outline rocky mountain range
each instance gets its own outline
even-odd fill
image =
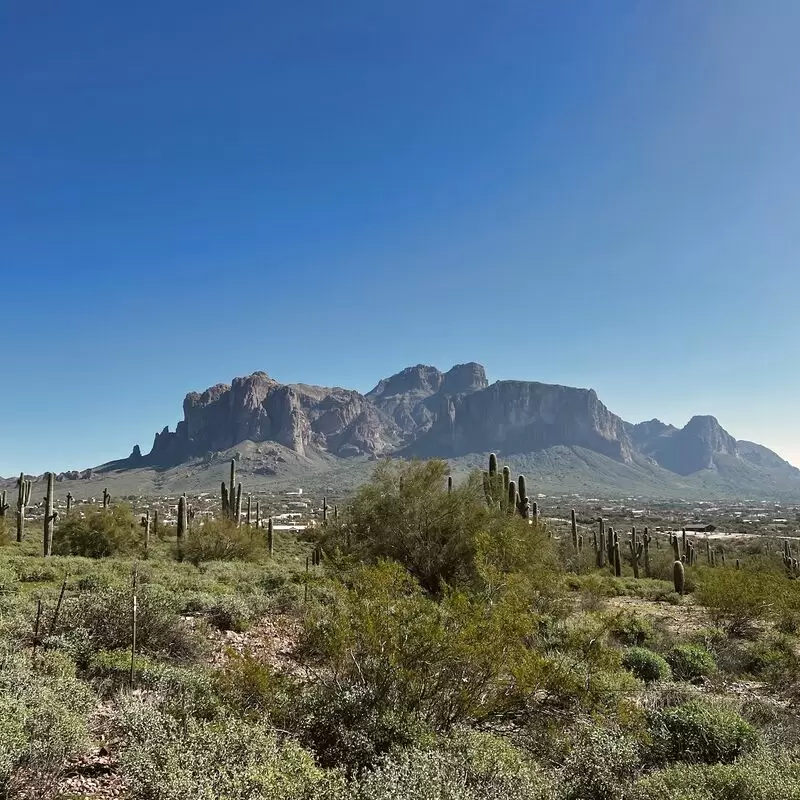
[[[757,444],[734,439],[713,416],[695,416],[681,429],[655,419],[637,424],[627,423],[608,409],[593,390],[524,381],[488,381],[483,365],[467,362],[443,372],[432,366],[416,365],[381,381],[365,395],[351,389],[280,383],[262,371],[185,396],[182,418],[173,432],[167,427],[155,435],[152,449],[145,455],[137,445],[129,457],[95,470],[142,468],[167,469],[251,442],[262,461],[261,474],[279,474],[287,458],[297,463],[372,458],[382,455],[461,458],[494,450],[506,457],[529,455],[544,463],[556,453],[570,455],[568,461],[637,473],[646,472],[649,480],[685,484],[696,476],[742,491],[780,490],[800,493],[800,471],[773,452]]]

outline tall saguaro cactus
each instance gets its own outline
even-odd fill
[[[649,548],[652,538],[647,527],[645,526],[642,539],[644,560],[645,574],[647,578],[651,578],[651,570],[650,553]]]
[[[74,498],[71,492],[68,492],[66,496],[66,513],[68,516],[71,512]]]
[[[629,546],[631,555],[631,562],[634,574],[634,578],[639,578],[639,569],[640,561],[644,548],[644,544],[638,540],[636,529],[633,527],[631,533],[631,537],[629,542]]]
[[[186,499],[185,495],[179,498],[178,508],[177,529],[176,535],[179,561],[183,559],[183,551],[185,535],[187,527],[187,514]]]
[[[603,518],[599,519],[599,530],[597,535],[598,539],[598,544],[596,556],[596,563],[597,567],[601,568],[605,566],[607,551],[605,536],[605,526]]]
[[[104,510],[105,509],[109,508],[111,496],[107,488],[104,488],[103,493],[103,500],[102,502]]]
[[[0,518],[4,518],[9,507],[9,505],[6,500],[6,492],[4,489],[0,495]]]
[[[16,536],[17,542],[22,542],[24,535],[25,511],[30,501],[31,489],[31,481],[24,478],[24,473],[20,473],[17,483],[18,490],[17,507],[17,534]]]
[[[578,531],[577,526],[576,513],[574,509],[571,509],[571,534],[572,540],[573,550],[577,552],[578,548]]]
[[[242,488],[241,483],[236,484],[236,472],[235,459],[232,458],[230,464],[230,482],[227,487],[223,480],[221,487],[221,496],[223,516],[227,517],[239,525],[241,518],[241,492]]]
[[[45,513],[43,523],[43,555],[46,557],[52,555],[52,546],[54,530],[54,523],[57,517],[57,513],[54,508],[55,493],[54,486],[55,473],[47,472],[47,488],[45,502]]]

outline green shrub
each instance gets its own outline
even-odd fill
[[[224,703],[239,714],[260,719],[266,716],[280,726],[284,724],[284,715],[296,713],[295,702],[297,698],[298,689],[290,678],[247,652],[240,653],[232,649],[227,649],[225,664],[214,672],[215,686]]]
[[[5,658],[3,670],[0,674],[0,797],[17,797],[30,796],[45,800],[56,795],[65,760],[83,747],[87,738],[86,717],[91,704],[91,698],[86,688],[72,677],[68,676],[30,673],[28,657]]]
[[[655,633],[651,620],[644,616],[628,610],[622,610],[612,614],[607,614],[605,618],[609,631],[615,640],[626,645],[640,647],[651,641]]]
[[[464,731],[453,738],[437,741],[433,746],[409,748],[383,760],[376,768],[361,775],[351,788],[348,800],[468,800],[548,800],[554,796],[555,787],[552,780],[501,737]]]
[[[232,718],[221,717],[213,722],[201,722],[190,718],[182,722],[154,708],[130,700],[122,707],[121,734],[127,745],[120,753],[121,771],[132,796],[144,800],[259,800],[300,800],[306,798],[331,796],[342,783],[336,775],[325,773],[316,767],[312,757],[291,741],[280,743],[272,730],[263,723],[245,723]]]
[[[638,743],[618,729],[606,729],[595,723],[580,730],[574,740],[564,766],[565,800],[583,800],[588,797],[594,800],[621,800],[629,783],[638,770],[641,760]]]
[[[650,774],[636,782],[628,796],[630,800],[800,800],[800,763],[783,756],[777,756],[766,753],[757,753],[733,764],[699,765],[681,765],[668,767]]]
[[[634,647],[627,650],[622,657],[622,666],[646,683],[669,679],[671,675],[670,666],[662,656],[648,649],[640,647]]]
[[[329,524],[323,535],[323,544],[328,552],[340,551],[350,560],[374,563],[387,558],[402,564],[427,592],[438,595],[444,587],[492,585],[500,575],[523,570],[539,571],[546,564],[549,583],[556,583],[557,564],[551,543],[543,527],[530,525],[520,517],[488,508],[480,474],[474,474],[466,481],[447,491],[448,465],[436,459],[422,462],[384,461],[376,470],[370,482],[361,487],[336,524]]]
[[[741,670],[746,674],[775,684],[790,685],[800,677],[800,660],[796,651],[795,641],[787,635],[773,632],[764,636],[753,642],[747,642],[741,650]]]
[[[744,635],[750,633],[757,622],[770,616],[779,605],[787,584],[785,577],[765,572],[753,572],[746,570],[718,569],[703,570],[698,588],[695,594],[697,601],[708,608],[715,622],[725,627],[729,635]]]
[[[58,555],[73,555],[94,558],[101,558],[122,553],[130,553],[138,548],[141,534],[131,508],[125,504],[116,504],[107,509],[100,509],[88,512],[85,516],[71,515],[57,526],[53,542],[53,552]]]
[[[649,726],[652,743],[651,755],[654,762],[683,761],[706,763],[729,763],[753,749],[758,741],[756,730],[738,714],[720,705],[696,700],[674,707],[650,712]]]
[[[113,588],[81,595],[65,603],[57,629],[67,638],[79,636],[85,630],[91,650],[127,650],[131,645],[131,590],[124,588]],[[161,587],[153,584],[146,584],[139,587],[137,594],[137,649],[140,654],[161,656],[181,660],[191,659],[198,656],[203,645],[202,637],[188,628],[177,614],[177,603],[171,594]]]
[[[702,647],[690,644],[683,644],[672,647],[667,656],[667,660],[676,679],[681,680],[692,681],[703,678],[714,673],[717,667],[714,657],[709,651]]]
[[[215,519],[194,527],[184,543],[183,558],[193,564],[198,565],[202,562],[215,561],[255,561],[263,555],[263,538],[255,529],[244,525],[237,527],[231,520]]]
[[[235,595],[230,595],[217,598],[208,610],[208,618],[212,625],[222,631],[244,632],[250,628],[252,615],[251,609],[244,599]]]

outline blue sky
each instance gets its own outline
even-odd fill
[[[86,467],[151,445],[154,431],[179,419],[183,394],[260,368],[281,380],[343,385],[363,390],[409,364],[481,361],[492,379],[516,378],[594,387],[609,408],[632,422],[655,416],[681,426],[695,413],[713,413],[734,436],[760,441],[800,464],[798,337],[800,202],[799,3],[749,0],[562,2],[439,0],[279,3],[254,0],[116,3],[8,1],[0,9],[0,257],[5,378],[0,393],[0,474]]]

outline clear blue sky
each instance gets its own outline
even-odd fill
[[[184,393],[260,369],[281,380],[343,385],[363,390],[409,364],[481,361],[492,379],[516,378],[594,387],[611,410],[634,422],[655,416],[682,426],[695,413],[713,413],[734,436],[760,441],[800,464],[798,329],[800,217],[800,5],[794,0],[642,0],[597,2],[429,0],[281,3],[254,0],[114,3],[7,0],[0,8],[0,250],[4,376],[0,398],[0,474],[86,467],[151,445],[154,431],[179,419]]]

